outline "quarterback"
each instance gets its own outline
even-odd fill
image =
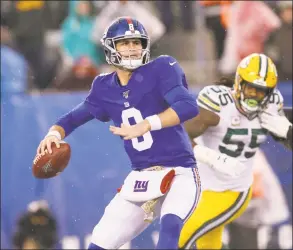
[[[101,41],[104,49],[107,62],[115,67],[114,72],[97,76],[94,80],[88,96],[82,103],[58,120],[39,145],[38,153],[43,154],[47,151],[51,153],[51,143],[59,144],[62,139],[71,134],[74,129],[91,120],[96,119],[104,122],[112,120],[114,124],[109,127],[110,132],[124,139],[124,147],[131,161],[132,170],[126,178],[122,186],[106,208],[101,219],[94,229],[89,249],[117,249],[138,235],[157,217],[160,221],[160,229],[157,249],[177,249],[181,228],[195,208],[200,194],[200,184],[197,172],[196,163],[188,135],[184,129],[183,122],[194,117],[199,113],[196,101],[187,89],[187,84],[184,73],[176,60],[169,56],[162,56],[150,61],[150,42],[148,34],[141,23],[131,17],[121,17],[116,20],[107,28]]]
[[[251,187],[253,179],[253,164],[254,156],[261,143],[265,142],[268,133],[292,150],[292,125],[284,115],[283,110],[283,97],[276,87],[278,79],[276,68],[271,59],[264,55],[254,53],[243,59],[238,66],[234,80],[224,79],[217,84],[204,87],[198,95],[197,100],[199,108],[199,115],[186,123],[186,128],[191,139],[195,139],[194,153],[198,161],[198,165],[203,191],[197,208],[182,229],[179,242],[179,248],[186,249],[193,247],[197,249],[221,249],[224,226],[238,217],[243,213],[247,206],[251,197]]]

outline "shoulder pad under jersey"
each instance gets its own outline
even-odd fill
[[[234,101],[231,95],[230,90],[229,88],[224,86],[218,85],[211,85],[204,87],[199,93],[197,99],[197,104],[201,107],[209,110],[213,112],[218,113],[221,111],[221,107],[225,106],[230,103],[234,103]]]

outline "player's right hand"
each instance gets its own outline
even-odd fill
[[[292,125],[288,119],[283,115],[276,114],[272,114],[265,112],[264,112],[260,114],[261,126],[276,136],[280,138],[286,138],[289,129]]]
[[[46,136],[40,143],[37,149],[37,154],[45,155],[45,150],[47,150],[51,155],[52,151],[52,143],[55,143],[56,147],[59,148],[60,148],[60,141],[58,137],[54,135],[48,135],[50,136]]]

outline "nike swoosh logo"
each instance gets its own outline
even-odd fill
[[[173,63],[169,62],[169,63],[172,67],[175,63],[176,65],[176,62],[171,62]]]

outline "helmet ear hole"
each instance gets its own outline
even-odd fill
[[[105,56],[108,57],[109,57],[109,51],[105,49],[104,50]]]
[[[142,39],[144,38],[140,39],[141,40],[142,48],[145,49],[147,48],[148,44],[148,40],[146,39]]]

